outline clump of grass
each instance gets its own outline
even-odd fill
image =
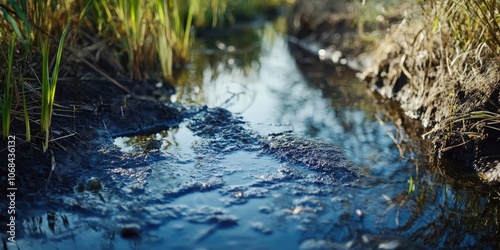
[[[452,32],[455,36],[455,40],[458,41],[463,50],[467,50],[468,46],[477,47],[481,43],[485,43],[493,52],[500,53],[500,12],[499,14],[500,7],[498,1],[494,0],[470,0],[468,1],[454,1],[451,10],[446,13],[449,19],[448,24]]]
[[[433,46],[426,49],[435,60],[427,65],[437,67],[433,72],[428,69],[413,70],[417,72],[427,71],[427,83],[437,85],[446,94],[444,112],[438,120],[434,130],[434,135],[444,134],[448,141],[442,145],[444,150],[454,146],[471,142],[485,137],[484,128],[494,128],[497,123],[492,121],[498,118],[498,101],[494,97],[500,84],[500,74],[497,70],[500,66],[500,28],[498,24],[500,20],[500,5],[494,0],[480,0],[462,1],[434,0],[422,5],[425,10],[429,10],[433,25],[422,30],[422,35],[432,38]],[[432,73],[438,73],[434,77]]]
[[[152,24],[148,24],[148,20],[151,15],[151,11],[149,7],[151,1],[147,1],[133,0],[131,1],[123,0],[116,1],[116,6],[110,5],[108,1],[101,1],[101,6],[108,8],[107,12],[111,14],[114,10],[114,14],[108,17],[110,22],[120,22],[112,26],[116,27],[120,30],[115,30],[115,34],[122,38],[121,42],[124,44],[126,53],[129,59],[128,66],[131,71],[131,77],[137,79],[142,79],[144,72],[144,63],[150,62],[151,64],[153,51],[148,51],[147,48],[151,46],[148,33],[148,28]],[[111,10],[109,8],[111,7],[115,7]]]
[[[98,30],[102,36],[110,36],[120,44],[128,59],[128,66],[132,78],[139,80],[150,78],[159,70],[163,79],[173,81],[172,69],[177,64],[189,61],[190,57],[189,51],[192,39],[191,29],[194,19],[203,16],[208,12],[216,13],[224,10],[226,0],[205,1],[201,0],[176,0],[170,1],[160,0],[132,1],[118,0],[108,1],[98,0],[95,5],[95,10]],[[212,23],[216,24],[216,18]]]

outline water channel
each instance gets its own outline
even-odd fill
[[[50,198],[63,204],[57,210],[33,209],[23,223],[24,234],[17,242],[18,249],[395,249],[472,248],[493,249],[499,247],[499,197],[488,192],[488,188],[469,181],[450,178],[429,166],[415,138],[409,137],[399,124],[380,110],[384,101],[377,98],[348,69],[305,61],[298,63],[290,51],[283,18],[237,28],[229,32],[216,33],[199,38],[195,46],[192,65],[184,77],[188,80],[171,99],[175,104],[203,106],[225,117],[226,113],[213,108],[220,107],[231,111],[233,120],[251,141],[246,145],[222,138],[209,138],[196,132],[189,119],[178,126],[151,136],[160,144],[154,156],[147,157],[140,137],[118,137],[106,150],[124,159],[141,154],[144,163],[132,166],[117,160],[96,162],[103,171],[96,189],[92,191],[90,179],[81,190],[76,186],[74,194]],[[356,173],[357,178],[344,178],[317,170],[299,162],[280,158],[262,149],[259,140],[270,135],[284,135],[342,152],[341,160]],[[410,144],[414,151],[401,148]]]

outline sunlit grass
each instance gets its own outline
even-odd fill
[[[49,75],[49,64],[50,54],[49,52],[50,46],[48,38],[42,45],[42,90],[41,117],[41,131],[45,136],[45,140],[43,144],[43,151],[45,152],[48,148],[50,129],[51,119],[52,121],[53,108],[60,65],[66,35],[70,26],[69,21],[61,36],[55,60],[55,65],[51,75]]]
[[[173,74],[172,72],[173,60],[173,47],[170,41],[176,39],[171,32],[169,35],[168,29],[172,26],[171,21],[169,17],[169,13],[167,3],[161,0],[157,0],[155,4],[155,17],[159,27],[156,32],[158,38],[157,49],[158,56],[160,65],[160,69],[164,79],[170,79]]]
[[[224,0],[213,1],[193,0],[175,0],[171,1],[159,0],[134,1],[116,0],[112,1],[96,0],[97,26],[101,36],[112,36],[124,50],[128,61],[128,68],[131,74],[131,78],[142,80],[154,77],[159,69],[162,79],[173,81],[173,68],[175,64],[180,64],[189,61],[190,56],[189,52],[193,36],[191,32],[193,20],[198,17],[204,15],[208,12],[216,12],[221,9],[219,3]]]
[[[148,48],[151,47],[149,34],[148,30],[151,25],[148,20],[150,19],[151,13],[150,5],[151,1],[129,0],[118,0],[114,9],[116,15],[109,17],[111,22],[114,20],[120,22],[116,25],[120,30],[114,32],[120,32],[122,29],[122,44],[124,44],[128,58],[128,67],[130,70],[131,78],[138,79],[143,79],[145,71],[143,65],[153,61],[154,51],[148,51]],[[110,7],[108,1],[102,1],[102,6],[106,6]]]
[[[430,131],[423,136],[436,143],[436,150],[441,153],[457,149],[464,150],[466,145],[479,145],[487,139],[497,140],[500,116],[499,110],[498,91],[500,84],[500,75],[498,69],[500,65],[500,6],[497,0],[420,0],[414,9],[408,10],[408,14],[401,23],[392,27],[390,33],[382,43],[376,57],[379,63],[377,75],[384,77],[384,94],[399,100],[407,113],[420,119]],[[401,81],[403,86],[393,87],[396,81]]]
[[[486,106],[491,106],[484,97],[491,95],[500,82],[500,75],[494,71],[500,62],[500,6],[496,0],[474,0],[468,1],[435,0],[422,2],[423,7],[433,21],[433,25],[424,29],[425,34],[431,38],[432,34],[436,38],[433,48],[431,43],[423,49],[432,52],[432,57],[441,58],[438,63],[439,70],[443,76],[439,78],[442,86],[447,91],[464,91],[470,94],[469,98],[473,99],[479,97],[476,95],[482,95],[483,101],[474,105],[473,100],[454,100],[450,112],[452,116],[442,122],[442,128],[452,133],[472,139],[476,139],[486,136],[479,132],[486,128],[497,130],[499,121],[498,107],[494,110],[485,110]]]

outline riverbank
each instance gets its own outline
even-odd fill
[[[500,157],[496,151],[500,143],[499,139],[500,133],[498,123],[500,119],[499,108],[500,69],[499,44],[495,43],[495,35],[488,24],[481,26],[481,13],[488,19],[488,8],[483,6],[486,12],[476,13],[476,18],[463,15],[469,3],[453,4],[443,1],[431,1],[425,5],[388,3],[384,5],[370,3],[360,4],[355,1],[347,1],[340,3],[333,1],[299,1],[288,19],[289,34],[308,44],[317,44],[324,49],[317,52],[320,58],[334,64],[345,64],[358,71],[360,78],[366,81],[369,87],[384,97],[398,101],[408,117],[421,121],[426,130],[423,136],[434,144],[431,160],[439,163],[442,158],[447,158],[476,171],[480,179],[490,183],[500,181]],[[474,27],[456,28],[461,21],[467,21]],[[493,9],[499,6],[487,5],[489,1],[475,1],[475,3],[482,2]],[[482,34],[475,34],[474,29],[480,30]],[[494,28],[497,21],[489,24]]]
[[[386,114],[397,109],[384,110],[378,104],[388,105],[396,101],[374,98],[364,84],[347,67],[336,67],[314,60],[295,63],[283,28],[284,20],[280,18],[263,26],[232,30],[230,34],[197,40],[193,51],[202,55],[201,61],[206,61],[201,80],[190,75],[192,99],[171,97],[168,84],[145,84],[117,77],[117,82],[131,90],[129,94],[101,77],[71,78],[65,75],[59,83],[52,129],[54,136],[47,153],[43,153],[39,141],[23,144],[22,137],[16,139],[16,226],[16,245],[7,242],[4,232],[1,236],[9,249],[82,248],[106,248],[126,249],[133,245],[138,249],[247,248],[285,248],[289,249],[348,248],[371,249],[382,245],[408,249],[470,248],[477,249],[498,248],[499,199],[489,186],[445,180],[418,162],[422,154],[414,154],[415,159],[402,157],[390,134],[397,135],[401,126],[417,131],[418,122],[407,117],[396,124]],[[149,129],[167,125],[171,127],[160,132]],[[0,215],[0,223],[8,223],[9,217]],[[192,105],[196,100],[210,108]],[[0,152],[0,158],[8,158],[5,150]],[[24,127],[14,126],[21,134]],[[244,65],[252,65],[247,72]]]

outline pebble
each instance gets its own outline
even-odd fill
[[[132,224],[128,224],[121,226],[121,234],[122,238],[129,239],[136,239],[140,238],[140,235],[142,230],[140,226],[141,225],[139,225],[135,223],[130,223]]]

